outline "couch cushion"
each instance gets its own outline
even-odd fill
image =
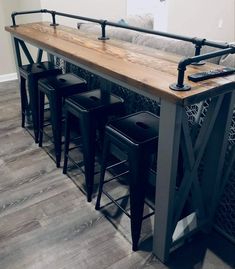
[[[234,67],[235,69],[235,54],[231,54],[223,56],[222,55],[220,62],[221,65],[229,67]]]
[[[189,42],[174,39],[158,36],[156,36],[148,34],[142,34],[142,33],[134,36],[132,40],[132,43],[143,46],[146,46],[169,52],[174,53],[181,55],[185,57],[189,57],[194,56],[195,52],[195,45]],[[211,52],[216,50],[218,49],[206,46],[202,46],[204,47],[201,50],[201,54]],[[212,58],[207,61],[209,62],[219,64],[219,61],[221,57],[215,57],[217,58]]]
[[[114,27],[107,27],[107,36],[110,38],[121,40],[129,42],[131,42],[134,37],[136,34],[136,32],[131,30],[118,28]]]
[[[152,14],[145,14],[141,15],[137,15],[129,16],[124,20],[129,26],[133,26],[137,27],[151,30],[153,29],[153,25],[154,19]]]
[[[131,30],[123,29],[114,27],[106,26],[106,36],[113,39],[116,39],[124,41],[131,42],[133,38],[136,34],[136,32]],[[101,35],[101,26],[93,23],[83,23],[78,25],[79,29],[84,32],[96,35],[98,37],[102,36]]]
[[[126,25],[138,27],[148,29],[153,29],[153,16],[150,14],[146,14],[142,15],[139,15],[129,16],[126,18],[118,20],[117,23],[119,23],[122,25]],[[106,29],[106,35],[111,38],[112,38],[129,42],[131,42],[134,37],[138,32],[130,30],[107,26]],[[93,23],[88,23],[80,22],[82,23],[78,23],[78,29],[79,29],[84,32],[90,33],[99,36],[101,35],[101,26],[97,24]]]
[[[132,43],[135,44],[145,46],[161,50],[178,54],[183,55],[186,57],[193,55],[193,47],[190,43],[182,41],[165,38],[160,36],[156,36],[147,34],[138,34],[133,38]]]

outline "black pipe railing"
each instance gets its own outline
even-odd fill
[[[190,86],[184,84],[184,74],[186,70],[186,66],[187,66],[195,62],[200,62],[200,61],[216,57],[221,56],[226,54],[235,53],[235,47],[231,46],[231,47],[221,50],[204,54],[202,55],[198,55],[190,58],[186,58],[181,60],[178,65],[178,79],[176,84],[171,84],[170,87],[173,90],[183,90],[185,91],[190,89]]]
[[[165,37],[179,40],[183,41],[190,42],[195,45],[195,56],[190,58],[182,59],[178,66],[178,78],[177,83],[170,85],[171,90],[183,91],[188,90],[191,88],[189,85],[184,84],[184,76],[187,65],[194,64],[202,64],[201,60],[204,60],[228,54],[235,54],[235,47],[233,44],[229,44],[225,42],[217,42],[195,37],[192,38],[187,36],[179,35],[174,34],[160,31],[156,31],[117,23],[106,20],[102,20],[86,17],[70,14],[44,9],[40,10],[25,11],[19,12],[14,12],[11,14],[12,22],[13,23],[12,27],[17,27],[15,17],[19,15],[31,14],[38,13],[47,13],[51,14],[52,18],[52,22],[51,26],[55,27],[60,24],[56,24],[56,15],[74,19],[82,20],[100,24],[101,28],[101,37],[98,38],[101,40],[105,40],[109,38],[106,35],[106,26],[110,26],[120,28],[151,34]],[[217,51],[201,55],[200,56],[202,46],[206,46],[222,49]]]

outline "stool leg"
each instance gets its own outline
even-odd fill
[[[44,110],[45,96],[44,92],[40,91],[39,92],[39,106],[38,104],[39,108],[39,147],[42,147],[43,136],[43,132],[44,116]]]
[[[21,117],[22,121],[21,125],[23,129],[25,126],[25,119],[27,98],[26,91],[26,82],[25,78],[21,77],[20,78],[20,90],[21,106]]]
[[[37,81],[33,80],[34,79],[29,79],[28,84],[29,97],[30,101],[30,105],[32,113],[32,117],[33,127],[34,131],[35,143],[38,143],[39,130],[38,129],[38,94]]]
[[[64,154],[64,161],[63,170],[63,174],[66,174],[67,172],[68,156],[70,140],[70,115],[69,111],[66,110],[65,113],[65,137]]]
[[[98,129],[99,139],[98,143],[99,141],[98,145],[97,143],[99,151],[102,152],[103,150],[104,141],[105,133],[105,126],[108,121],[108,119],[107,115],[105,115],[99,120]]]
[[[61,154],[61,128],[62,122],[61,124],[62,118],[62,100],[60,96],[57,96],[56,92],[53,92],[51,96],[48,96],[49,103],[50,107],[51,119],[52,129],[54,144],[55,153],[56,161],[56,165],[59,169],[60,166]]]
[[[95,209],[98,210],[100,209],[100,202],[102,194],[104,181],[105,177],[105,173],[107,165],[108,155],[109,154],[110,142],[108,136],[105,136],[104,141],[102,161],[100,175],[99,187]]]
[[[81,127],[82,140],[83,148],[84,163],[85,169],[85,176],[87,195],[87,200],[89,203],[92,199],[92,196],[94,180],[94,173],[95,153],[95,147],[96,131],[95,122],[91,119],[93,118],[87,114],[89,113],[84,113],[82,114],[80,119]]]
[[[136,251],[138,248],[138,243],[140,236],[142,223],[144,204],[145,194],[146,190],[147,180],[148,171],[151,159],[150,154],[144,154],[141,152],[129,152],[128,156],[130,171],[130,201],[131,223],[132,247],[133,251]]]
[[[26,92],[24,101],[25,103],[25,114],[28,122],[30,122],[32,120],[31,115],[31,109],[29,95],[27,92],[26,90]],[[27,85],[27,90],[30,86],[30,79],[27,79],[26,81]]]

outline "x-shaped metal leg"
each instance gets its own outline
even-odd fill
[[[216,97],[211,100],[208,110],[196,139],[192,139],[187,116],[184,108],[179,105],[169,103],[165,101],[161,104],[160,129],[158,155],[158,171],[156,187],[156,204],[154,238],[154,253],[163,261],[167,261],[171,248],[187,237],[196,230],[204,228],[211,225],[223,184],[222,170],[223,171],[225,155],[228,143],[228,137],[231,124],[233,111],[235,100],[235,93],[230,92]],[[194,214],[196,219],[195,229],[184,229],[185,232],[178,236],[174,234],[177,230],[186,202],[191,199]],[[180,185],[176,189],[177,166],[180,147],[183,161],[183,174]],[[199,167],[203,163],[203,173],[198,176]],[[173,237],[178,239],[173,243]]]

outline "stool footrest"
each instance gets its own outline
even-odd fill
[[[70,143],[73,142],[81,140],[82,137],[80,136],[78,136],[70,139]],[[76,147],[76,148],[82,145],[81,144],[80,142],[77,147],[76,145]],[[68,150],[73,150],[75,147],[73,147]]]
[[[122,160],[124,161],[121,161],[106,167],[106,170],[108,170],[121,164],[125,164],[123,163],[127,162],[127,160]]]
[[[144,220],[150,217],[156,213],[154,211],[146,215],[141,219]]]
[[[82,142],[81,141],[82,137],[80,136],[76,137],[75,137],[71,139],[70,138],[70,143],[73,142],[78,141],[80,142],[76,145],[69,148],[68,147],[68,152],[71,151],[75,150],[73,149],[78,149],[82,147]],[[68,157],[68,154],[67,155]]]
[[[130,196],[129,195],[130,194],[125,195],[114,200],[117,202],[118,201],[126,198]],[[112,204],[113,204],[113,201],[111,201],[107,203],[101,207],[100,208],[100,209],[106,207],[107,207]]]
[[[130,218],[131,218],[131,215],[126,211],[129,211],[129,207],[128,209],[124,209],[118,202],[120,200],[122,200],[130,196],[129,194],[118,198],[116,199],[115,199],[104,190],[103,189],[103,194],[108,197],[111,201],[111,202],[103,206],[102,207],[102,208],[110,205],[113,203],[126,215]],[[155,214],[154,209],[146,200],[145,202],[147,205],[148,206],[154,211],[142,217],[142,220],[144,220],[150,217]]]
[[[112,202],[113,203],[126,215],[130,218],[131,218],[131,215],[116,201],[118,201],[125,198],[129,196],[129,195],[124,196],[120,197],[117,199],[113,199],[113,197],[108,193],[104,190],[103,189],[103,194],[105,194]]]
[[[43,128],[51,125],[51,123],[49,122],[45,124],[44,123]],[[45,132],[44,131],[44,133],[45,133]]]
[[[83,164],[83,161],[77,162],[75,162],[73,158],[71,158],[67,153],[67,158],[79,169],[82,173],[86,173],[85,172],[80,165],[82,162]]]
[[[129,173],[130,171],[129,170],[124,172],[114,176],[104,181],[103,184],[109,183],[111,181],[120,177]]]
[[[153,204],[152,206],[146,199],[145,202],[149,208],[151,208],[153,211],[155,209]]]
[[[53,134],[52,136],[47,133],[46,131],[42,130],[39,131],[41,132],[50,139],[53,144],[54,142]],[[45,127],[52,125],[49,123],[45,125],[42,126]],[[64,141],[62,141],[61,144],[62,146],[64,143]]]
[[[82,144],[79,144],[79,145],[69,148],[68,152],[69,151],[73,151],[72,150],[81,148]]]
[[[53,143],[53,137],[49,135],[49,134],[44,131],[42,131],[44,135],[46,135]],[[47,126],[48,126],[48,125],[47,124]]]

